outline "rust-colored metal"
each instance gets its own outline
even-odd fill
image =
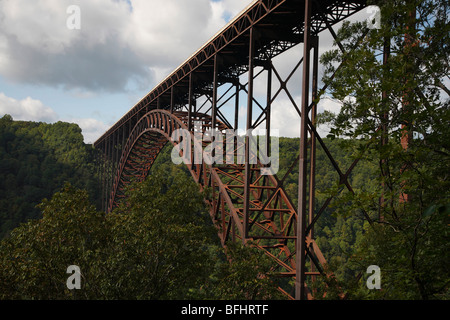
[[[283,91],[301,118],[300,153],[283,177],[261,174],[262,162],[250,163],[249,143],[254,137],[248,136],[243,144],[234,137],[231,157],[236,158],[243,147],[246,151],[244,163],[206,164],[193,161],[187,167],[201,189],[210,188],[211,194],[205,201],[209,208],[211,217],[218,229],[218,236],[225,247],[229,241],[238,241],[255,246],[273,260],[273,271],[280,276],[279,289],[291,299],[311,299],[315,295],[308,287],[308,279],[313,279],[326,271],[326,259],[315,241],[313,232],[315,224],[332,199],[324,200],[319,210],[315,210],[315,146],[321,146],[339,177],[339,182],[352,193],[348,178],[358,159],[345,172],[340,168],[315,128],[316,103],[327,86],[317,91],[317,54],[319,33],[365,7],[367,1],[324,0],[319,2],[311,0],[258,0],[253,3],[151,91],[93,144],[102,153],[99,158],[102,187],[102,208],[110,213],[124,197],[124,189],[131,182],[144,180],[158,155],[167,142],[178,145],[171,135],[176,129],[189,130],[193,150],[195,145],[202,150],[207,145],[194,138],[210,129],[220,130],[237,129],[239,124],[240,97],[247,96],[245,129],[252,129],[262,125],[270,132],[274,129],[271,122],[271,107]],[[303,54],[286,79],[282,79],[271,60],[299,43],[305,44]],[[285,190],[284,182],[295,166],[299,166],[298,208]],[[268,75],[265,102],[261,102],[253,95],[254,79],[264,73]],[[292,94],[286,85],[301,67],[303,71],[302,88]],[[300,92],[303,97],[299,106],[294,98]],[[279,89],[272,92],[272,86],[278,79]],[[310,72],[310,52],[313,48],[314,54]],[[248,82],[243,84],[241,76],[247,73]],[[222,86],[229,89],[220,95],[218,89]],[[312,103],[307,99],[312,90]],[[267,137],[266,152],[271,141]],[[229,113],[223,112],[231,105]],[[293,281],[284,281],[287,276]]]
[[[305,274],[306,270],[305,262],[306,254],[306,218],[307,200],[306,196],[307,192],[307,143],[308,135],[307,110],[309,103],[310,52],[311,48],[311,10],[312,0],[305,0],[304,26],[303,61],[302,93],[301,110],[300,139],[299,166],[298,191],[298,217],[297,221],[296,266],[296,284],[295,299],[302,300],[306,298]]]

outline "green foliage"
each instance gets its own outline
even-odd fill
[[[172,175],[166,175],[166,170],[158,169],[143,183],[132,185],[128,191],[128,198],[114,211],[107,215],[96,210],[89,200],[88,193],[67,185],[49,200],[44,200],[39,206],[43,214],[43,218],[30,221],[13,230],[11,234],[0,243],[0,299],[231,299],[235,298],[258,299],[277,297],[278,292],[267,276],[269,267],[267,258],[261,257],[259,252],[251,248],[229,247],[231,263],[225,260],[223,250],[219,250],[215,236],[215,230],[205,209],[202,194],[198,191],[198,187],[182,170],[175,167]],[[78,265],[82,273],[80,290],[69,290],[66,286],[67,275],[66,270],[69,265]]]
[[[389,223],[389,225],[377,224],[367,230],[367,235],[361,242],[357,253],[351,263],[357,269],[363,270],[370,264],[378,265],[381,269],[381,290],[368,290],[362,286],[354,286],[349,294],[352,298],[367,299],[412,299],[416,300],[423,299],[449,299],[447,287],[449,283],[448,253],[449,221],[449,206],[443,206],[428,215],[424,213],[422,217],[415,217],[411,215],[405,215],[397,225]]]
[[[206,288],[210,292],[210,296],[216,299],[233,300],[240,300],[287,299],[277,288],[272,269],[273,265],[273,261],[267,256],[259,250],[251,246],[251,242],[244,247],[241,242],[231,242],[226,246],[227,261],[223,261],[215,266],[216,268]]]
[[[63,186],[66,181],[77,187],[87,189],[91,196],[91,200],[98,198],[98,187],[94,165],[94,149],[89,145],[84,145],[80,127],[75,124],[59,122],[53,124],[19,121],[13,121],[11,116],[5,115],[0,121],[0,239],[21,222],[40,217],[40,212],[35,206],[44,198],[49,197]]]
[[[23,220],[16,218],[16,224],[32,216],[39,219],[31,221],[14,230],[10,238],[5,239],[5,252],[16,252],[25,245],[27,254],[39,249],[40,258],[35,261],[37,253],[20,260],[3,260],[5,285],[17,286],[17,293],[8,297],[21,298],[108,298],[180,298],[223,299],[246,298],[250,299],[281,298],[270,275],[270,261],[254,249],[229,246],[228,257],[235,257],[228,261],[211,230],[209,217],[205,217],[202,199],[185,166],[174,166],[170,159],[171,145],[167,145],[158,157],[145,184],[134,186],[129,195],[129,201],[105,218],[92,207],[88,200],[92,199],[92,188],[86,194],[72,187],[66,187],[36,208],[34,203],[23,209]],[[79,129],[74,125],[59,123],[52,125],[28,122],[16,122],[6,116],[1,120],[6,133],[1,137],[16,144],[7,143],[8,153],[4,157],[16,161],[38,157],[35,168],[27,170],[36,177],[36,183],[56,189],[67,179],[76,187],[93,185],[93,177],[83,178],[92,168],[92,155],[88,146],[83,145]],[[298,139],[280,138],[281,167],[283,175],[298,154]],[[69,264],[79,265],[82,269],[84,288],[89,292],[68,291],[64,283],[68,276],[65,271]],[[324,162],[317,177],[319,190],[325,190],[336,177],[322,150],[318,151],[318,159]],[[287,189],[294,200],[297,191],[298,167],[286,179]],[[341,164],[347,164],[346,155],[336,143],[326,140],[327,144]],[[85,230],[79,228],[80,222],[76,222],[77,211],[86,212],[84,225],[92,225],[92,232],[85,236]],[[16,190],[22,187],[15,176],[11,176],[11,198],[19,198],[24,193]],[[334,229],[336,217],[331,216],[332,211],[326,211],[320,223]],[[198,247],[203,251],[185,252],[184,260],[178,259],[179,243],[185,243],[184,249]],[[172,271],[173,264],[188,265],[188,275]],[[336,253],[335,242],[325,253],[330,257]],[[85,252],[88,241],[84,239],[98,239]],[[39,243],[51,243],[48,253]],[[48,196],[49,191],[36,198],[35,203]],[[32,289],[40,282],[45,284],[42,290]],[[203,275],[201,279],[189,276],[192,272]],[[11,209],[2,212],[12,212],[14,218],[18,212]],[[318,231],[318,240],[327,235]],[[59,248],[53,241],[60,241],[63,247]],[[53,225],[58,225],[57,229],[49,231]],[[52,270],[52,275],[48,275],[45,270]],[[233,287],[229,287],[229,281],[234,281]],[[71,235],[69,241],[63,234]],[[46,277],[51,280],[43,280],[39,277]],[[14,229],[12,223],[7,230]],[[165,254],[158,257],[155,252]],[[20,274],[10,270],[21,270]],[[164,271],[171,276],[164,277]],[[51,289],[47,283],[54,283]],[[192,216],[186,213],[197,212]],[[11,257],[9,253],[2,257]],[[42,242],[35,243],[36,238]],[[155,251],[151,247],[160,248]]]
[[[448,299],[449,271],[448,267],[449,185],[449,103],[445,77],[449,75],[448,47],[449,41],[448,2],[427,0],[422,2],[376,1],[382,8],[382,30],[368,30],[364,24],[345,23],[337,35],[346,51],[333,50],[321,56],[325,67],[324,81],[329,83],[329,93],[344,103],[340,114],[323,113],[318,123],[332,123],[331,135],[323,141],[344,173],[355,159],[361,159],[348,178],[353,191],[349,191],[340,179],[324,149],[318,144],[316,176],[316,213],[328,198],[332,200],[315,225],[314,236],[334,275],[330,278],[320,277],[311,285],[318,293],[316,297],[338,299],[341,292],[347,292],[350,299]],[[93,149],[83,144],[80,129],[75,125],[62,123],[50,124],[14,121],[7,114],[0,121],[0,237],[29,218],[36,218],[15,229],[0,244],[0,297],[18,299],[275,299],[280,297],[274,289],[270,261],[254,248],[233,244],[227,245],[227,258],[215,239],[202,199],[186,168],[170,164],[170,144],[159,155],[146,182],[131,187],[126,202],[107,216],[97,211],[89,199],[98,199],[93,164]],[[284,177],[284,187],[295,207],[298,191],[298,165],[288,171],[298,155],[299,139],[280,138],[280,178]],[[365,285],[365,269],[372,264],[380,265],[382,274],[382,290],[368,290]],[[405,14],[413,4],[417,7],[417,29],[413,35],[417,44],[406,49],[404,37],[409,20]],[[69,291],[65,285],[67,265],[78,264],[82,272],[82,290]],[[391,55],[386,65],[381,62],[381,51],[387,37],[391,39]],[[403,125],[414,135],[406,151],[398,144],[404,132]],[[56,193],[66,180],[88,192],[68,186]],[[389,137],[381,144],[381,125],[386,128]],[[409,195],[409,202],[399,201],[402,193]],[[337,63],[344,63],[333,79]],[[36,209],[36,204],[52,194]],[[371,226],[365,217],[375,221]]]
[[[108,218],[112,224],[111,232],[113,236],[111,245],[114,252],[110,254],[107,263],[111,268],[109,275],[110,281],[117,283],[113,288],[112,296],[116,298],[159,299],[179,299],[192,298],[192,288],[197,288],[206,281],[212,261],[207,249],[214,234],[212,224],[204,208],[203,197],[194,181],[178,170],[172,175],[166,176],[165,171],[159,170],[154,172],[144,183],[133,185],[128,193],[128,198]]]
[[[348,178],[349,182],[355,194],[348,191],[346,187],[342,184],[336,171],[322,146],[318,145],[316,151],[316,192],[315,213],[319,211],[326,200],[331,197],[330,205],[323,211],[314,228],[314,237],[328,264],[328,268],[332,271],[342,288],[346,288],[348,284],[356,278],[360,270],[349,264],[351,257],[355,255],[358,244],[365,233],[364,225],[368,222],[363,212],[369,212],[373,219],[377,213],[376,209],[373,213],[370,209],[378,200],[373,193],[377,182],[376,165],[373,161],[361,161],[354,168]],[[343,172],[347,171],[354,159],[360,158],[365,150],[365,143],[357,140],[323,138],[324,143],[338,165]],[[299,139],[289,138],[280,138],[280,170],[278,175],[281,179],[294,161],[298,155],[299,145]],[[285,189],[295,206],[297,206],[298,178],[298,166],[294,166],[291,172],[285,179]],[[324,286],[328,279],[319,279]],[[327,298],[339,296],[327,294]]]
[[[55,299],[78,298],[94,298],[101,290],[96,281],[99,276],[107,270],[100,257],[103,253],[100,249],[104,247],[108,242],[109,233],[106,227],[104,214],[97,212],[94,206],[90,204],[87,192],[75,189],[67,184],[62,191],[55,194],[51,200],[44,200],[39,206],[42,210],[43,218],[29,221],[14,229],[9,237],[2,240],[0,248],[0,299]],[[78,292],[70,292],[65,285],[67,277],[66,270],[68,266],[74,264],[80,266],[83,276],[83,285],[85,290]]]
[[[40,206],[44,218],[31,221],[15,229],[9,238],[4,239],[0,248],[1,252],[0,292],[3,298],[24,299],[174,299],[189,298],[189,289],[196,286],[207,277],[210,258],[205,250],[211,233],[206,223],[201,194],[197,192],[195,184],[179,174],[170,182],[162,180],[162,173],[157,173],[143,184],[135,185],[126,204],[107,216],[97,211],[89,201],[87,192],[68,186],[53,196],[51,200],[44,200]],[[66,268],[72,264],[80,266],[82,277],[82,290],[69,291],[66,286]],[[180,207],[174,203],[184,203]]]
[[[379,265],[382,271],[382,291],[368,291],[363,280],[350,291],[353,297],[381,299],[432,299],[447,298],[450,275],[448,267],[448,214],[443,213],[448,206],[450,189],[448,175],[450,171],[449,128],[449,88],[445,85],[449,72],[449,1],[431,1],[375,1],[381,8],[382,25],[380,30],[368,30],[363,23],[344,23],[337,36],[345,51],[333,50],[321,56],[325,67],[324,81],[329,83],[330,94],[344,103],[340,113],[334,116],[328,114],[320,120],[332,124],[332,136],[359,139],[362,159],[359,165],[372,168],[373,177],[370,183],[362,184],[355,193],[341,193],[334,203],[337,215],[344,216],[361,208],[375,221],[373,225],[363,229],[363,236],[356,240],[358,250],[348,261],[348,268],[364,273],[368,265],[374,264]],[[382,57],[383,48],[387,42],[390,47],[390,56],[384,64]],[[410,137],[407,148],[400,146],[400,141],[407,133]],[[336,186],[328,191],[337,194],[340,189]],[[349,143],[346,150],[356,150]],[[336,63],[342,63],[340,69],[336,70]],[[414,12],[415,19],[411,19],[410,12]]]

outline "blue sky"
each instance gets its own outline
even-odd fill
[[[7,113],[12,115],[14,119],[51,122],[60,121],[75,122],[81,126],[86,143],[93,142],[157,84],[209,39],[232,18],[250,4],[252,0],[87,0],[24,0],[0,1],[0,117]],[[71,4],[80,7],[80,29],[69,29],[66,22],[74,17],[66,10]],[[284,59],[279,62],[280,70],[286,69],[289,63]],[[279,128],[290,128],[289,123],[279,120]],[[329,36],[323,48],[330,48]],[[294,131],[280,132],[287,136]],[[300,55],[294,52],[291,56]]]
[[[230,0],[192,0],[188,1],[172,0],[81,0],[77,1],[53,0],[15,0],[11,1],[0,1],[0,116],[8,112],[17,120],[27,120],[51,122],[62,121],[76,122],[82,127],[86,142],[92,142],[126,112],[161,80],[204,43],[231,18],[247,5],[246,1]],[[80,9],[80,29],[68,29],[66,20],[74,18],[67,8],[75,3]]]

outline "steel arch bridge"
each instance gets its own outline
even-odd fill
[[[353,193],[347,178],[356,164],[357,160],[345,171],[340,168],[314,126],[318,99],[325,88],[318,89],[318,62],[319,34],[326,29],[336,38],[332,26],[366,7],[366,1],[354,0],[256,0],[144,97],[93,144],[99,152],[98,165],[102,187],[102,205],[104,211],[110,212],[124,196],[124,188],[133,180],[145,180],[154,161],[168,141],[177,146],[179,142],[172,135],[181,128],[189,132],[192,145],[202,149],[207,145],[195,139],[195,134],[205,134],[209,129],[220,131],[242,127],[248,130],[264,127],[269,138],[272,127],[271,120],[272,107],[282,93],[289,98],[291,106],[299,116],[299,155],[284,176],[261,174],[264,164],[260,161],[250,163],[250,139],[246,139],[241,147],[245,149],[245,161],[241,164],[209,164],[203,160],[196,162],[191,160],[188,165],[190,173],[201,189],[209,188],[212,192],[209,198],[205,199],[223,246],[230,241],[250,242],[274,260],[274,269],[280,276],[294,280],[294,286],[279,287],[291,299],[313,299],[312,291],[308,289],[307,280],[326,272],[326,261],[314,238],[314,225],[329,204],[332,198],[318,204],[315,197],[316,145],[321,145],[336,172],[340,183]],[[303,52],[287,77],[283,79],[272,60],[302,42]],[[287,193],[283,182],[296,165],[299,169],[297,207]],[[265,94],[264,101],[254,93],[257,77],[264,78]],[[294,92],[288,85],[296,73],[301,74],[301,86]],[[242,105],[242,98],[246,101],[245,124],[239,123],[239,109]],[[240,148],[234,139],[233,159]],[[294,95],[301,96],[300,104],[294,99]],[[275,91],[271,90],[277,82],[280,87]]]

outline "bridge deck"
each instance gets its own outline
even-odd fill
[[[154,109],[170,109],[172,94],[176,97],[174,103],[176,109],[187,103],[189,88],[189,74],[195,74],[192,83],[193,95],[199,97],[211,91],[213,79],[212,75],[214,66],[213,57],[219,53],[218,79],[219,85],[228,82],[232,82],[240,75],[248,71],[248,42],[250,28],[254,27],[256,31],[255,56],[255,63],[263,65],[265,61],[274,57],[301,42],[303,38],[304,18],[304,0],[257,0],[252,3],[238,16],[229,23],[208,42],[203,46],[155,87],[95,142],[94,146],[98,147],[114,132],[129,122],[136,123],[138,118],[147,112]],[[313,1],[311,28],[311,32],[313,36],[327,28],[327,24],[331,26],[341,21],[350,15],[365,7],[366,0],[339,1],[333,0]]]

